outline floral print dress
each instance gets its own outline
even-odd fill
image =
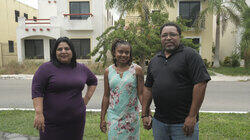
[[[108,78],[110,89],[110,102],[107,115],[108,125],[108,139],[111,140],[138,140],[139,138],[139,111],[138,104],[137,87],[137,83],[135,67],[136,64],[131,64],[130,68],[127,71],[123,72],[122,78],[116,71],[114,65],[109,66],[109,71]]]

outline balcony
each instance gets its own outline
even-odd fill
[[[82,30],[91,31],[94,29],[93,26],[93,15],[90,13],[86,13],[88,14],[63,14],[64,16],[64,24],[62,24],[63,28],[68,31],[78,30],[78,31]],[[84,16],[84,18],[81,18],[81,16]]]
[[[49,19],[26,19],[23,17],[19,17],[18,20],[19,25],[17,28],[17,35],[19,38],[23,38],[31,36],[47,36],[51,37],[56,38],[60,35],[60,28],[57,17],[52,17]]]

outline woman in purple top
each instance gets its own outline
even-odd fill
[[[62,37],[57,39],[51,55],[51,59],[50,62],[45,63],[39,67],[34,76],[32,83],[32,96],[35,112],[34,127],[40,130],[40,140],[82,140],[84,131],[85,121],[86,106],[93,94],[96,88],[97,82],[97,78],[84,64],[80,64],[76,62],[76,53],[71,41],[66,37]],[[82,99],[82,91],[84,88],[85,84],[87,84],[87,90],[86,95]]]

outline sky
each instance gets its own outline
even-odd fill
[[[28,5],[37,9],[38,7],[38,0],[16,0],[18,1]]]

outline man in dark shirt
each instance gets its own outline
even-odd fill
[[[198,121],[199,117],[199,110],[203,101],[207,83],[210,79],[210,78],[202,59],[198,53],[192,48],[183,46],[180,42],[181,36],[181,30],[179,26],[173,23],[167,23],[162,26],[160,30],[161,42],[163,50],[154,56],[149,63],[143,96],[142,111],[142,117],[144,128],[149,130],[151,127],[151,118],[149,114],[150,105],[153,97],[156,109],[152,123],[154,139],[158,140],[177,139],[198,139],[199,135]]]

